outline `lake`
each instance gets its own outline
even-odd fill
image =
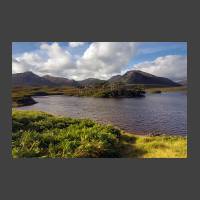
[[[174,93],[146,94],[146,97],[138,98],[104,98],[82,97],[56,96],[33,97],[38,103],[33,105],[17,108],[23,110],[37,110],[46,111],[51,113],[65,116],[69,117],[82,118],[89,118],[102,123],[109,123],[126,131],[132,133],[142,134],[157,133],[185,135],[187,134],[187,94],[185,93],[178,92]]]

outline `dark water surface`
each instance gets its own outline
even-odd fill
[[[158,132],[168,134],[179,134],[183,135],[187,134],[187,93],[163,93],[161,94],[147,94],[146,97],[140,98],[123,98],[119,99],[111,98],[103,98],[81,97],[55,96],[37,97],[33,97],[38,103],[31,106],[28,106],[17,108],[23,110],[37,110],[46,111],[55,114],[72,117],[81,118],[89,118],[101,122],[106,123],[110,123],[128,132],[132,132],[140,134],[143,133],[153,133]]]

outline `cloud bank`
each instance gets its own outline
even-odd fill
[[[171,79],[176,81],[184,79],[188,78],[187,77],[187,58],[186,56],[174,55],[167,55],[169,56],[159,57],[152,61],[148,61],[140,63],[135,65],[134,68],[145,72],[153,74],[153,75],[167,77]]]
[[[80,80],[91,77],[103,79],[106,79],[117,73],[120,73],[133,57],[136,51],[136,44],[132,42],[95,42],[90,45],[81,56],[77,58],[76,56],[71,55],[69,51],[62,47],[57,42],[51,44],[45,43],[41,43],[39,50],[32,52],[27,52],[13,59],[12,65],[12,69],[13,73],[17,73],[27,71],[32,71],[40,75],[47,74],[57,76],[61,76],[78,80]]]
[[[18,56],[13,56],[12,63],[12,73],[18,73],[28,71],[32,71],[39,75],[43,75],[48,74],[54,76],[60,76],[72,79],[78,80],[82,80],[87,78],[91,78],[107,79],[114,75],[119,74],[127,70],[127,67],[134,58],[138,51],[138,43],[130,42],[92,42],[82,55],[72,55],[67,49],[56,42],[50,44],[48,43],[41,43],[40,47],[36,50],[31,52],[26,52]],[[148,61],[142,62],[133,66],[132,69],[139,69],[143,71],[151,73],[155,75],[162,76],[170,78],[174,80],[182,79],[183,77],[187,77],[187,60],[186,56],[172,55],[167,55],[169,56],[159,57],[152,61]],[[75,48],[84,45],[84,42],[70,42],[68,46]]]

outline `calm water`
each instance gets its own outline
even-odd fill
[[[167,134],[180,134],[184,135],[187,134],[187,93],[163,93],[161,94],[148,94],[143,98],[126,98],[116,99],[112,98],[108,99],[104,98],[80,97],[54,96],[39,97],[35,97],[35,99],[38,103],[34,105],[18,108],[25,110],[40,110],[49,112],[55,114],[72,117],[81,118],[90,118],[99,122],[106,123],[108,122],[126,131],[131,132],[137,132],[138,134],[145,133],[155,133],[159,132]]]

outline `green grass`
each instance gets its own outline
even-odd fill
[[[186,137],[176,136],[168,136],[164,135],[158,136],[138,136],[126,133],[122,135],[121,142],[121,156],[126,157],[150,158],[187,158],[187,139]]]
[[[108,125],[101,125],[90,120],[86,119],[82,120],[69,118],[60,117],[56,117],[52,115],[46,113],[34,111],[19,111],[13,110],[12,118],[13,122],[12,145],[12,153],[14,158],[29,157],[49,157],[54,158],[58,157],[60,158],[83,157],[119,157],[119,152],[117,146],[119,139],[120,131]]]
[[[89,157],[93,158],[106,157],[122,157],[145,158],[183,158],[187,157],[187,138],[183,137],[163,136],[157,136],[153,137],[149,136],[138,136],[131,134],[124,133],[110,125],[102,125],[88,119],[79,119],[67,118],[59,116],[54,116],[47,113],[36,111],[21,111],[13,109],[12,118],[13,127],[12,136],[12,154],[14,158],[30,157],[51,158],[74,158]]]

